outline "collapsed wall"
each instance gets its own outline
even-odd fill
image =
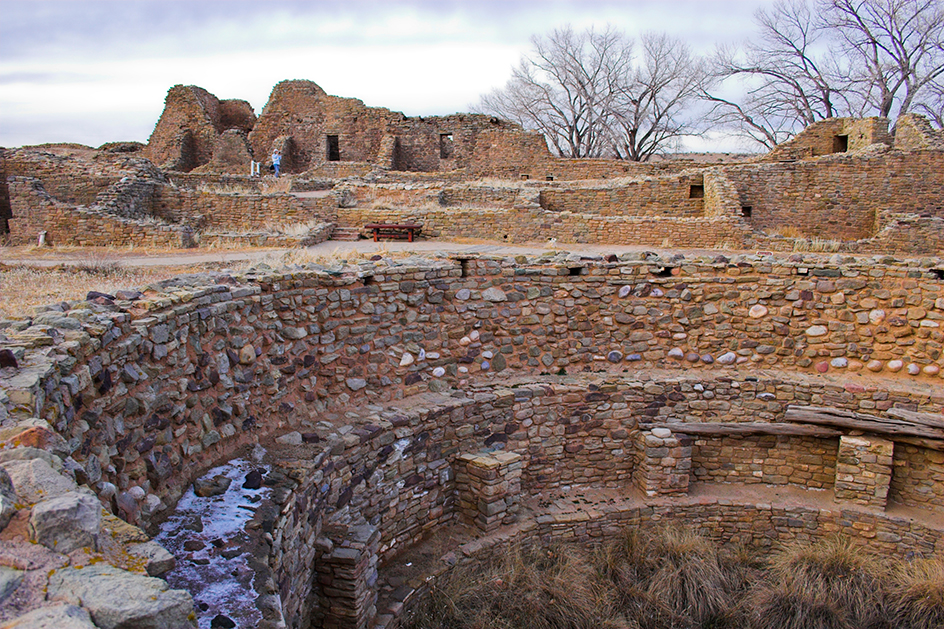
[[[527,495],[571,487],[613,487],[629,500],[619,511],[537,517],[537,527],[547,535],[589,534],[616,518],[637,522],[674,513],[662,500],[683,500],[682,512],[707,527],[717,516],[739,521],[714,489],[729,483],[828,490],[836,507],[782,505],[778,502],[744,506],[771,527],[758,529],[757,539],[787,539],[837,530],[876,539],[890,552],[940,553],[940,534],[933,523],[944,503],[944,438],[927,425],[944,412],[940,390],[944,285],[930,269],[851,261],[839,266],[756,257],[727,260],[644,259],[611,261],[551,255],[531,262],[482,258],[368,262],[346,269],[302,269],[238,276],[212,274],[165,282],[144,292],[97,298],[66,311],[47,310],[27,322],[3,324],[4,363],[0,421],[62,436],[58,450],[77,481],[95,488],[104,506],[129,521],[147,526],[174,504],[196,474],[258,442],[271,442],[292,481],[262,524],[270,534],[270,565],[290,627],[354,613],[358,627],[379,612],[371,575],[388,558],[434,528],[462,520],[514,526]],[[520,470],[517,493],[479,504],[463,470],[488,452],[509,452],[508,474]],[[839,469],[844,448],[872,448],[886,457],[861,470]],[[864,440],[846,429],[803,423],[809,415],[844,418],[867,428]],[[320,586],[326,579],[360,591],[353,608]],[[900,505],[930,514],[907,521],[884,511]],[[748,534],[745,526],[732,524],[715,531],[720,540]],[[910,432],[881,427],[906,417]]]

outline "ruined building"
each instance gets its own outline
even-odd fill
[[[220,101],[200,88],[175,86],[147,147],[121,143],[96,149],[66,144],[3,150],[1,213],[13,242],[33,242],[41,231],[55,244],[304,244],[376,221],[420,221],[428,237],[477,237],[516,242],[555,237],[558,241],[787,250],[750,253],[502,256],[455,255],[275,269],[260,265],[239,273],[206,273],[45,307],[0,324],[0,622],[10,629],[228,626],[239,602],[248,610],[240,625],[269,629],[394,629],[452,566],[519,541],[599,543],[628,529],[680,524],[720,543],[743,544],[763,553],[784,543],[843,537],[890,557],[932,559],[944,556],[944,277],[940,258],[944,219],[944,148],[940,134],[919,117],[884,120],[824,120],[765,156],[737,163],[644,165],[550,158],[541,138],[502,121],[461,115],[420,120],[325,94],[311,82],[280,83],[258,120],[243,101]],[[208,532],[171,554],[147,534],[197,492],[211,496],[232,486],[257,493],[234,509],[247,517],[237,536],[217,534],[218,517],[180,521],[179,533]],[[286,155],[287,177],[249,177],[247,165],[277,148]],[[791,252],[814,239],[830,239],[842,256],[813,256]],[[213,596],[229,574],[249,588],[237,601]],[[180,569],[212,564],[220,570],[204,581],[178,581]],[[253,470],[227,477],[215,466],[235,463]],[[304,224],[303,236],[278,227]]]
[[[704,163],[682,158],[643,163],[601,159],[552,158],[542,136],[505,121],[480,115],[410,118],[387,109],[367,107],[360,100],[330,96],[309,80],[278,83],[258,119],[244,100],[222,100],[195,86],[175,86],[169,91],[164,110],[146,147],[112,144],[98,151],[68,146],[28,147],[3,151],[2,161],[8,201],[0,194],[0,226],[14,243],[35,242],[40,232],[53,244],[190,246],[228,243],[285,246],[358,233],[367,223],[420,222],[426,237],[471,237],[513,242],[555,239],[560,242],[785,250],[816,247],[838,251],[896,252],[919,255],[941,253],[944,236],[944,139],[920,116],[908,115],[896,121],[893,134],[885,118],[822,120],[766,155]],[[249,176],[251,161],[268,164],[273,150],[281,151],[285,179]],[[286,234],[289,226],[308,225],[308,234],[296,239]]]

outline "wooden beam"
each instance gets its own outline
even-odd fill
[[[842,435],[844,431],[820,426],[809,426],[781,423],[746,422],[742,423],[734,422],[722,423],[707,422],[703,423],[677,423],[641,424],[640,428],[666,428],[675,433],[693,435],[716,436],[739,435],[769,435],[806,436],[824,438],[834,438]]]
[[[880,417],[834,408],[791,405],[787,407],[784,417],[787,422],[824,425],[885,435],[915,437],[926,439],[933,439],[944,440],[944,429],[914,423],[906,420],[887,417]]]
[[[890,408],[885,412],[891,417],[911,422],[917,424],[940,428],[944,429],[944,415],[912,411],[904,409]]]

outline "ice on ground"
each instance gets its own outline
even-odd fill
[[[177,557],[177,567],[163,576],[172,587],[185,589],[193,595],[200,629],[210,629],[211,620],[218,614],[225,614],[240,627],[254,627],[263,619],[255,603],[257,595],[253,587],[254,573],[248,562],[248,552],[241,549],[248,537],[244,527],[252,517],[256,508],[271,491],[267,486],[253,491],[242,487],[246,474],[257,468],[269,473],[269,467],[240,458],[209,471],[203,478],[211,478],[221,474],[233,480],[226,492],[218,496],[206,497],[195,496],[192,486],[179,501],[173,514],[162,525],[156,540]]]

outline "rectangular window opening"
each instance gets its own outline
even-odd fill
[[[695,199],[700,198],[704,198],[704,185],[698,184],[692,184],[690,187],[690,191],[689,198]]]
[[[339,139],[339,135],[327,135],[327,161],[340,161]]]
[[[454,155],[454,144],[453,135],[450,133],[442,133],[440,136],[440,159],[451,159]]]
[[[520,177],[521,180],[527,180],[531,177],[527,174],[521,174]]]
[[[752,216],[752,206],[742,206],[741,211],[741,213],[742,217],[749,218]]]
[[[554,176],[550,175],[547,175],[545,178],[546,181],[554,181]]]
[[[836,135],[833,139],[833,153],[848,152],[848,135]]]

